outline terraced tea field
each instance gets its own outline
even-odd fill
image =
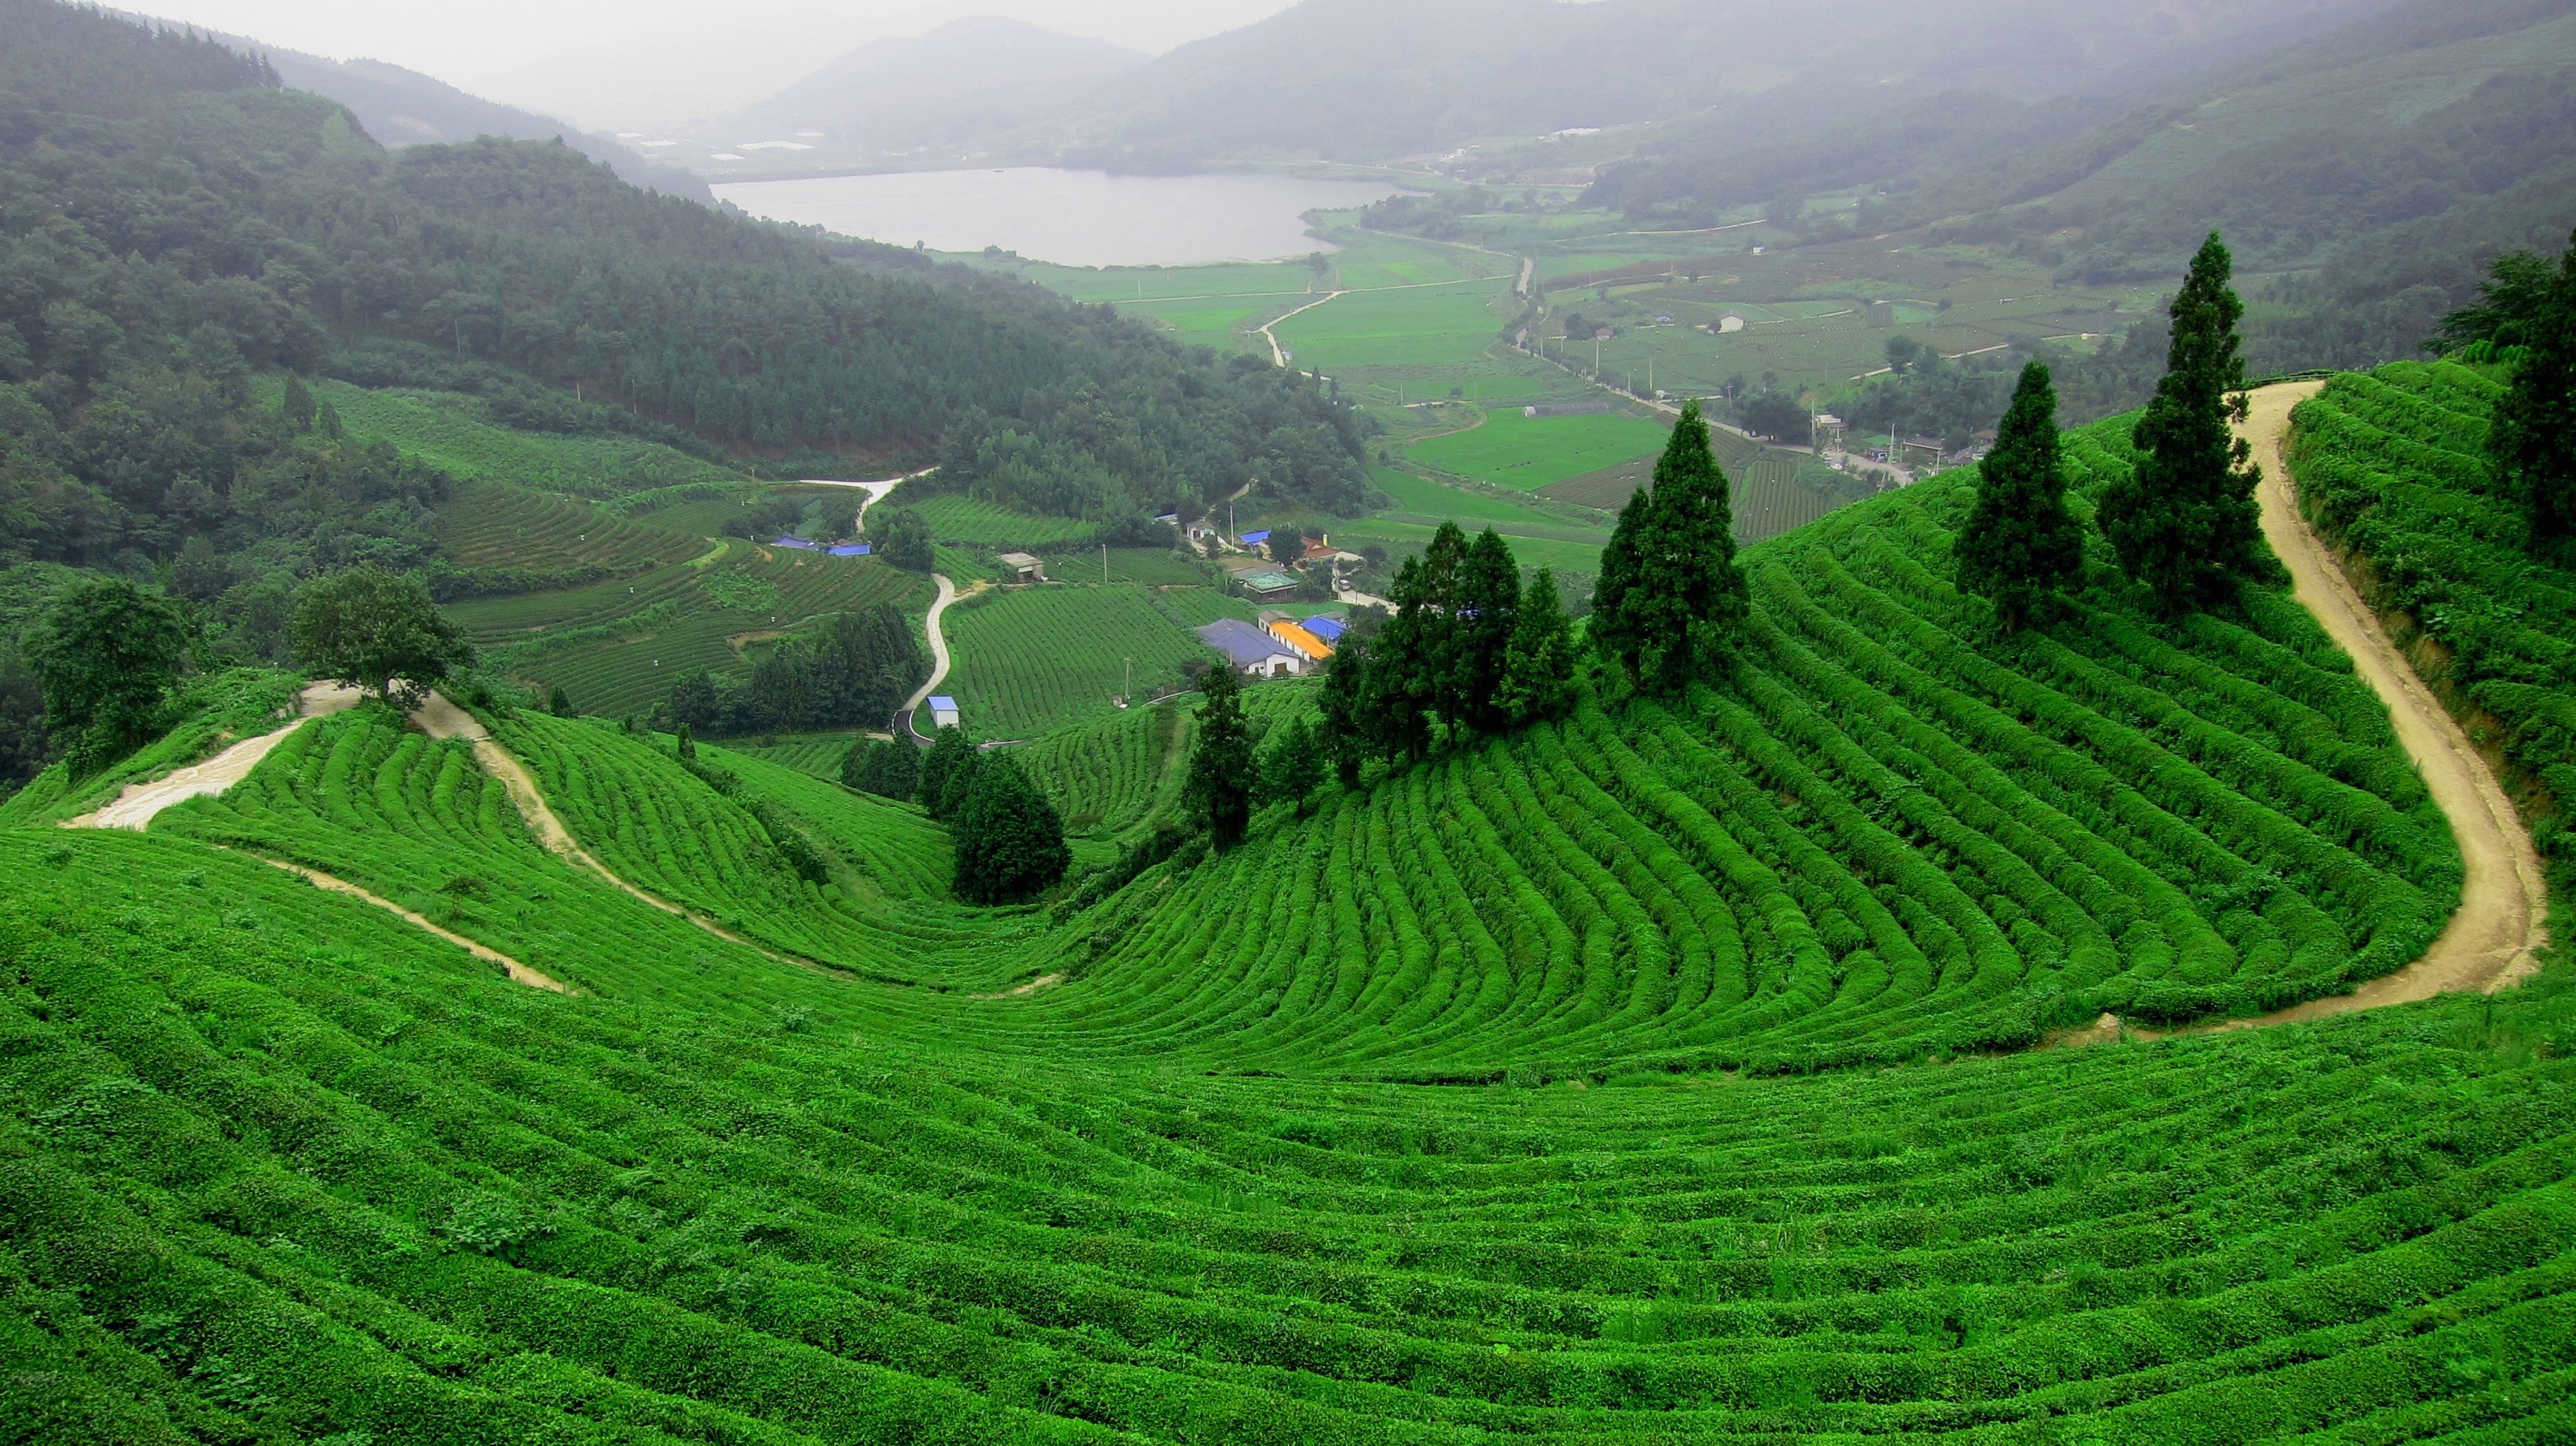
[[[1842,504],[1799,478],[1801,454],[1759,444],[1726,429],[1712,429],[1713,445],[1731,483],[1738,542],[1761,541],[1818,520]],[[1639,488],[1651,483],[1654,459],[1649,455],[1612,468],[1560,481],[1541,489],[1540,495],[1563,502],[1615,511]]]
[[[2452,710],[2497,748],[2556,884],[2563,887],[2576,869],[2576,841],[2555,801],[2576,796],[2576,681],[2567,670],[2568,639],[2576,634],[2576,581],[2564,568],[2535,562],[2526,544],[2527,523],[2519,500],[2501,493],[2483,454],[2489,411],[2503,389],[2492,377],[2458,363],[2405,363],[2338,377],[2295,411],[2299,439],[2294,459],[2301,503],[2322,530],[2365,562],[2364,589]]]
[[[299,729],[229,795],[172,808],[143,835],[0,828],[1,1418],[38,1440],[1355,1442],[1978,1441],[2549,1441],[2576,1431],[2576,1003],[2555,968],[2517,991],[2257,1030],[2029,1051],[2041,1032],[2113,1009],[2136,1023],[2185,1022],[2323,995],[2414,960],[2461,894],[2459,855],[2373,693],[2289,598],[2168,628],[2097,587],[2066,622],[2002,643],[1945,580],[1969,479],[1952,473],[1748,549],[1757,610],[1741,668],[1671,707],[1601,708],[1261,818],[1240,850],[1183,849],[1084,906],[971,911],[948,901],[945,830],[747,752],[699,751],[740,781],[730,796],[679,766],[669,740],[525,712],[487,722],[582,848],[618,877],[733,934],[717,935],[549,852],[475,755],[367,707]],[[1105,715],[1020,755],[1108,831],[1165,808],[1183,709]],[[1060,631],[1175,622],[1129,585],[1018,590],[953,615],[961,669],[975,666],[974,620],[1007,604]],[[363,900],[311,887],[262,855],[332,873],[577,986],[550,994]],[[2111,426],[2068,447],[2087,495],[2133,462]],[[1256,715],[1311,707],[1312,683],[1251,689]],[[789,859],[791,838],[829,855],[819,880]]]
[[[1154,605],[1145,590],[1130,583],[1018,587],[947,612],[944,625],[957,663],[944,688],[961,702],[966,726],[982,737],[1026,739],[1078,721],[1116,712],[1112,700],[1126,684],[1131,657],[1136,697],[1149,697],[1179,684],[1181,663],[1216,657],[1200,640]]]
[[[690,563],[562,591],[480,600],[449,609],[495,664],[513,676],[567,689],[580,711],[609,717],[647,708],[698,671],[736,671],[746,666],[746,649],[820,616],[892,601],[905,608],[926,607],[929,588],[922,578],[868,558],[836,558],[724,540]]]

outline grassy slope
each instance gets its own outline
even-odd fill
[[[655,741],[528,714],[501,729],[590,848],[652,888],[933,987],[895,987],[791,968],[685,928],[537,852],[460,753],[350,714],[219,804],[190,804],[146,837],[0,831],[0,1320],[8,1413],[49,1439],[281,1438],[655,1440],[1629,1441],[1972,1431],[1981,1439],[2242,1442],[2335,1426],[2346,1439],[2547,1440],[2576,1386],[2575,1008],[2554,972],[2517,995],[2152,1045],[1903,1064],[2076,1000],[2273,994],[2407,957],[2444,907],[2444,861],[2373,705],[2294,608],[2152,637],[2109,605],[2011,655],[1987,649],[1937,579],[1956,478],[1865,505],[1754,551],[1761,675],[1668,716],[1643,710],[1460,755],[1294,821],[1267,815],[1246,850],[1175,876],[1160,868],[1071,926],[953,910],[899,876],[938,857],[919,816],[708,749],[820,833],[878,849],[877,901],[784,888],[747,846],[749,815],[679,771]],[[235,827],[508,936],[591,991],[569,999],[509,985],[453,947],[194,837]],[[1786,1079],[1665,1067],[1840,1057],[1892,1064]],[[1011,1002],[936,987],[1044,972],[1078,977]],[[2089,485],[2122,460],[2099,436],[2074,448]],[[489,873],[490,894],[442,890],[449,859]],[[1493,1081],[1473,1089],[1382,1083],[1423,1074]],[[1312,689],[1254,690],[1268,712]]]
[[[680,485],[744,485],[749,479],[742,473],[659,444],[626,437],[578,437],[528,433],[492,424],[480,399],[450,393],[367,389],[328,379],[313,382],[314,397],[333,406],[350,432],[390,442],[403,453],[462,480],[493,480],[538,490],[609,499]]]

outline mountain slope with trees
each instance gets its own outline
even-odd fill
[[[2564,0],[2414,0],[2310,37],[2133,89],[2031,101],[1966,89],[1890,105],[1782,138],[1766,127],[1677,130],[1636,159],[1606,168],[1590,197],[1653,225],[1699,225],[1743,205],[1858,188],[1864,197],[1835,234],[1899,233],[1924,242],[1991,245],[2085,283],[2172,278],[2171,259],[2213,226],[2226,230],[2245,271],[2287,275],[2257,295],[2249,344],[2256,367],[2350,366],[2408,354],[2445,314],[2472,299],[2485,261],[2503,250],[2552,245],[2576,219],[2576,9]]]
[[[1239,486],[1261,459],[1289,450],[1303,465],[1263,478],[1281,497],[1326,503],[1366,496],[1358,420],[1303,377],[1230,367],[1097,308],[1062,302],[1032,287],[939,269],[894,249],[788,233],[633,189],[563,146],[492,141],[382,152],[334,104],[277,87],[272,71],[217,45],[35,0],[0,7],[1,166],[22,205],[0,230],[11,289],[0,305],[0,436],[11,457],[13,536],[31,555],[95,563],[129,548],[156,559],[249,513],[229,494],[237,476],[294,450],[283,431],[248,411],[249,378],[260,371],[324,369],[354,380],[515,395],[546,429],[664,435],[779,468],[855,468],[932,455],[950,431],[1009,432],[1088,453],[1084,495],[1050,499],[1070,516],[1186,508]],[[400,527],[378,496],[436,489],[395,479],[338,485],[379,532]]]

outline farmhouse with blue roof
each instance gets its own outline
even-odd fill
[[[1255,679],[1298,675],[1305,670],[1306,659],[1297,651],[1252,624],[1229,617],[1195,629],[1200,638],[1225,656],[1230,665],[1245,675]]]

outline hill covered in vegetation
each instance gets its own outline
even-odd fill
[[[0,81],[10,103],[0,157],[17,197],[0,259],[14,283],[0,318],[11,546],[19,555],[94,564],[128,552],[163,560],[194,534],[236,553],[262,510],[231,494],[244,472],[366,473],[324,483],[358,533],[395,531],[439,500],[359,459],[316,457],[247,405],[250,375],[276,369],[487,395],[513,423],[561,433],[641,436],[797,476],[898,464],[1001,435],[1084,464],[1080,493],[1028,499],[1096,520],[1204,505],[1256,475],[1280,496],[1334,501],[1366,496],[1358,422],[1300,376],[1222,365],[1110,314],[886,248],[793,234],[632,188],[563,146],[490,140],[383,152],[335,104],[281,88],[264,65],[220,46],[37,0],[10,0]]]
[[[743,444],[670,419],[585,434],[499,426],[516,406],[605,407],[505,363],[516,333],[431,347],[311,309],[309,337],[409,385],[368,387],[245,356],[224,326],[170,331],[105,284],[36,312],[49,371],[12,387],[25,437],[110,435],[165,392],[244,421],[231,471],[189,475],[238,532],[178,533],[162,590],[89,575],[27,635],[50,688],[101,695],[78,753],[0,805],[0,1422],[28,1441],[416,1443],[2044,1441],[2549,1441],[2576,1429],[2576,1005],[2555,965],[2510,992],[2339,1014],[2330,1001],[2408,970],[2482,889],[2384,703],[2270,565],[2226,422],[2242,375],[2223,245],[2197,257],[2153,410],[2059,435],[2042,369],[2025,370],[1994,455],[1735,550],[1729,489],[1694,419],[1602,554],[1597,664],[1575,666],[1563,615],[1527,599],[1506,543],[1443,526],[1330,673],[1108,712],[1099,657],[1233,606],[1169,552],[1091,587],[997,590],[959,614],[956,687],[1047,736],[1013,751],[868,742],[821,768],[812,742],[726,744],[638,725],[635,702],[730,657],[751,691],[705,690],[730,729],[773,726],[737,704],[880,708],[922,674],[907,617],[918,573],[764,539],[855,522],[848,489],[751,489]],[[417,176],[229,52],[61,11],[88,32],[20,70],[100,79],[88,122],[49,110],[11,161],[82,202],[10,233],[15,256],[70,255],[174,307],[454,249],[546,262],[545,217],[585,212],[592,174],[510,146],[427,152]],[[2565,764],[2567,555],[2478,462],[2505,367],[2569,354],[2564,335],[2495,328],[2448,362],[2337,379],[2298,413],[2301,495],[2391,605],[2420,613],[2436,681],[2492,715],[2544,834]],[[293,235],[373,239],[244,269],[91,245],[83,214],[224,190],[74,185],[101,156],[179,178],[172,138],[237,135],[270,109],[318,117],[312,154],[223,151],[241,186],[311,182]],[[192,628],[183,579],[352,558],[399,564],[328,573],[333,650],[415,646],[586,669],[542,707],[491,673],[408,699],[390,667],[327,662],[319,687]],[[913,516],[922,546],[1088,538],[1101,521],[1003,509],[997,479],[1058,476],[1058,448],[1120,435],[1104,391],[1058,433],[999,411]],[[758,266],[637,249],[635,276],[727,283],[866,288],[1001,329],[1022,301],[830,260],[759,261],[795,238],[723,230]],[[1246,406],[1288,428],[1332,425],[1303,382],[1144,347],[1220,390],[1154,393],[1157,419]],[[99,482],[17,440],[6,475],[37,499],[117,483],[155,520],[208,503],[131,457]],[[1100,828],[1020,889],[973,825],[1008,799],[1025,822],[1060,808]],[[172,675],[163,698],[67,643],[121,599],[138,626],[108,641]],[[33,560],[0,575],[0,625],[29,617],[80,570]],[[644,232],[718,223],[627,197]],[[191,125],[114,86],[148,70]],[[364,597],[431,639],[368,637]],[[2044,511],[2055,525],[2016,557],[1997,537]],[[83,334],[107,365],[61,371]]]
[[[0,828],[8,1144],[0,1163],[0,1304],[11,1415],[44,1439],[1469,1441],[2023,1434],[2068,1440],[2544,1439],[2566,1413],[2570,1008],[2553,973],[2514,994],[2290,1027],[2060,1052],[1992,1052],[2097,1007],[2180,1018],[2307,998],[2406,962],[2450,909],[2458,859],[2346,662],[2286,598],[2171,631],[2133,614],[2099,567],[2076,615],[2007,647],[1968,626],[1945,557],[1971,479],[1957,473],[1751,549],[1757,653],[1679,708],[1597,709],[1261,818],[1235,853],[1185,849],[1092,903],[977,911],[947,897],[944,832],[917,813],[702,744],[694,767],[614,724],[492,712],[489,726],[584,853],[560,853],[465,741],[428,739],[372,707],[303,725],[234,792],[170,808],[143,834]],[[535,989],[367,900],[317,888],[264,860],[322,871],[567,987]],[[2109,428],[2072,443],[2087,498],[2130,464]],[[43,822],[88,800],[30,794],[0,822]],[[791,836],[824,855],[819,883],[791,862]]]

